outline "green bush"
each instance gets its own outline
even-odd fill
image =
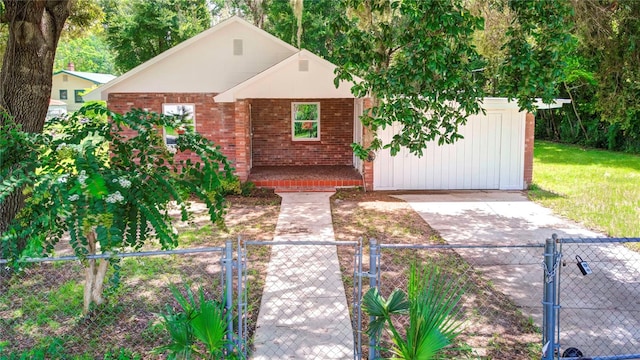
[[[255,183],[248,181],[242,182],[236,177],[229,179],[224,179],[221,183],[221,190],[224,195],[233,195],[250,196],[253,192],[255,188]]]

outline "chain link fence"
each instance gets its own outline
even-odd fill
[[[545,335],[545,342],[549,342],[548,349],[545,359],[586,357],[592,359],[640,359],[640,252],[640,239],[618,238],[554,238],[548,241],[547,257],[554,266],[553,271],[550,267],[546,278],[550,289],[547,301],[550,333]]]
[[[464,290],[459,306],[458,320],[462,325],[462,331],[455,345],[456,350],[447,352],[446,357],[461,359],[499,359],[534,358],[540,354],[540,339],[542,284],[541,260],[542,244],[511,246],[420,245],[374,244],[369,251],[378,252],[377,271],[377,286],[382,296],[387,297],[397,288],[407,293],[410,269],[412,265],[420,269],[426,265],[435,266],[452,282],[461,286]],[[366,340],[370,343],[369,354],[377,350],[379,356],[388,356],[392,345],[388,336],[376,341]],[[408,316],[400,316],[395,320],[401,332],[409,325]],[[522,286],[532,282],[541,286]]]
[[[172,342],[171,337],[161,322],[161,314],[166,312],[168,308],[179,309],[178,304],[170,289],[173,285],[185,295],[188,287],[196,296],[201,288],[207,299],[223,300],[224,284],[222,262],[225,248],[213,247],[197,249],[116,254],[109,257],[111,264],[104,293],[105,303],[91,308],[87,314],[83,313],[83,298],[86,261],[71,256],[54,258],[29,259],[17,264],[0,260],[0,359],[108,359],[129,358],[157,359],[164,358],[153,350]]]
[[[225,247],[111,255],[112,264],[105,293],[106,303],[83,313],[84,261],[73,257],[30,259],[18,268],[0,260],[0,359],[39,358],[115,359],[120,358],[163,359],[163,355],[154,350],[171,342],[172,338],[162,323],[160,314],[179,307],[171,289],[173,285],[181,291],[203,289],[206,297],[223,302],[231,346],[226,353],[256,359],[308,358],[329,359],[372,359],[389,355],[390,338],[369,339],[366,334],[369,318],[362,310],[362,297],[373,286],[386,298],[396,289],[407,291],[410,266],[436,265],[451,280],[463,285],[465,292],[458,306],[462,332],[455,345],[445,356],[458,359],[533,359],[578,358],[585,355],[592,359],[640,359],[640,266],[639,239],[554,239],[542,244],[467,246],[461,245],[420,245],[378,244],[374,240],[362,242],[290,242],[228,241]],[[394,320],[399,330],[408,325],[407,318],[401,316]]]
[[[452,279],[464,285],[466,292],[460,305],[462,309],[460,320],[465,326],[455,350],[447,354],[452,358],[491,359],[535,358],[541,354],[540,336],[542,285],[543,280],[541,262],[544,244],[508,246],[388,245],[363,246],[356,242],[267,242],[245,241],[243,251],[250,257],[253,252],[271,249],[271,259],[266,268],[260,269],[260,264],[246,263],[247,272],[263,271],[267,273],[260,303],[248,303],[246,315],[250,359],[314,358],[321,359],[369,359],[389,355],[389,338],[369,339],[366,335],[369,318],[362,310],[362,297],[371,286],[376,286],[385,298],[395,289],[406,290],[411,265],[435,264]],[[534,276],[538,286],[523,287],[523,278]],[[398,328],[406,326],[406,318],[398,318]]]

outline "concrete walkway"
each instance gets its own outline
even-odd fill
[[[565,350],[568,346],[580,348],[586,356],[640,353],[640,288],[638,280],[640,273],[640,255],[621,245],[582,245],[564,245],[563,252],[567,265],[561,268],[561,344]],[[522,192],[486,191],[471,191],[430,194],[414,194],[396,196],[409,203],[416,212],[450,244],[479,245],[510,245],[542,243],[555,232],[560,238],[573,237],[603,237],[577,224],[554,215],[552,211],[529,201]],[[532,315],[537,325],[541,325],[542,269],[543,250],[539,248],[524,249],[457,249],[458,253],[478,269],[502,292],[512,298],[526,316]],[[595,273],[586,277],[579,273],[575,259],[576,253],[590,260]]]
[[[353,359],[353,332],[335,246],[305,245],[273,245],[254,338],[255,350],[251,358],[256,360],[277,359]],[[279,194],[282,198],[281,209],[276,228],[274,241],[335,241],[332,223],[329,198],[333,193],[283,193]]]

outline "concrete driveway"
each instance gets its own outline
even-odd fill
[[[637,278],[640,273],[640,255],[619,245],[584,245],[577,251],[576,245],[565,245],[563,257],[568,263],[561,271],[561,343],[565,349],[569,346],[580,348],[586,356],[640,353],[640,285]],[[450,244],[469,245],[515,245],[542,244],[555,232],[560,238],[575,237],[602,237],[603,235],[588,230],[578,224],[556,216],[552,211],[528,200],[523,192],[491,191],[461,191],[443,193],[398,195],[397,197],[409,203],[416,212]],[[498,290],[511,297],[526,316],[532,316],[537,325],[541,326],[543,277],[543,249],[538,247],[504,248],[455,250],[488,278]],[[582,276],[574,262],[575,253],[598,255],[598,263],[591,264],[602,270],[589,277]],[[625,259],[624,271],[628,273],[611,273],[609,264],[618,263],[621,257]],[[618,284],[623,293],[616,294]]]

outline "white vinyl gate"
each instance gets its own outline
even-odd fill
[[[437,142],[430,142],[422,157],[409,154],[409,150],[403,149],[393,158],[387,149],[379,150],[374,163],[374,190],[434,190],[479,189],[520,190],[524,187],[525,113],[512,108],[487,110],[486,114],[479,114],[470,117],[465,126],[460,127],[460,133],[464,138],[452,144],[438,146]],[[386,144],[401,128],[399,124],[379,131],[382,141]]]

